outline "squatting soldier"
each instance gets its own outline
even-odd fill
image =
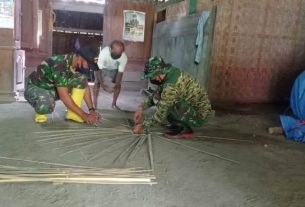
[[[36,71],[32,72],[26,81],[25,98],[32,106],[36,110],[35,121],[41,123],[46,122],[47,118],[46,114],[52,113],[55,107],[55,101],[59,99],[63,102],[68,109],[66,116],[67,119],[79,122],[85,122],[89,124],[93,124],[97,122],[99,118],[99,114],[94,110],[89,87],[88,89],[87,77],[77,72],[78,69],[98,68],[96,63],[98,55],[98,48],[87,48],[85,47],[74,53],[66,55],[58,55],[47,59],[38,66]],[[81,109],[81,105],[83,98],[88,108],[88,113]]]
[[[160,123],[167,118],[169,125],[166,125],[169,130],[164,136],[168,138],[192,138],[193,134],[192,127],[201,126],[204,124],[207,117],[211,111],[211,106],[206,92],[195,79],[188,74],[176,68],[170,64],[166,64],[161,57],[152,57],[146,62],[143,79],[150,79],[152,83],[159,85],[159,89],[156,91],[161,91],[160,99],[156,104],[157,108],[152,117],[141,122],[142,115],[145,110],[156,103],[156,95],[151,96],[143,103],[139,107],[134,116],[134,121],[136,124],[133,130],[135,134],[143,133],[145,129],[151,127],[157,123]]]

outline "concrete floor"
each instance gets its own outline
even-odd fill
[[[211,118],[206,126],[197,130],[196,134],[245,140],[249,140],[252,142],[229,141],[204,138],[199,138],[195,140],[181,140],[177,142],[185,144],[238,161],[241,164],[234,164],[154,137],[153,141],[155,165],[155,173],[158,184],[153,186],[133,185],[101,185],[67,184],[56,185],[43,183],[21,184],[0,184],[0,207],[64,207],[100,207],[104,206],[137,207],[246,207],[301,207],[305,206],[305,145],[288,141],[282,136],[271,136],[266,134],[266,129],[270,126],[278,125],[278,115],[272,112],[247,115],[241,115],[237,113],[221,112],[217,111],[216,116]],[[27,103],[0,104],[0,155],[43,161],[99,166],[103,164],[99,159],[88,164],[81,154],[77,153],[67,157],[63,157],[50,146],[46,146],[36,142],[32,132],[46,130],[54,126],[62,126],[67,128],[80,125],[64,121],[64,108],[61,102],[57,104],[54,122],[46,125],[38,125],[33,122],[33,110]],[[111,99],[111,94],[104,94],[99,98],[101,111],[106,119],[117,119],[129,117],[132,113],[111,111],[110,107]],[[132,112],[143,98],[138,92],[122,91],[118,104],[124,110]]]

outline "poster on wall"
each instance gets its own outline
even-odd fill
[[[0,0],[0,28],[14,28],[14,0]]]
[[[124,10],[124,19],[123,38],[125,40],[139,42],[144,42],[145,28],[145,13],[143,12],[128,10]]]

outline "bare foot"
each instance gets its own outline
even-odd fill
[[[112,108],[117,110],[121,111],[120,107],[119,107],[116,105],[112,105]]]

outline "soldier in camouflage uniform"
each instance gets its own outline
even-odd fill
[[[83,48],[75,53],[67,55],[58,55],[47,59],[40,64],[37,68],[26,80],[26,85],[24,94],[25,98],[36,111],[35,122],[42,123],[47,121],[46,114],[53,113],[55,106],[55,101],[61,99],[68,108],[67,116],[66,118],[74,121],[92,124],[96,123],[99,117],[98,113],[95,112],[92,102],[89,88],[87,82],[87,77],[77,72],[77,69],[92,67],[97,67],[96,61],[94,63],[94,58],[98,56],[98,48]],[[89,109],[89,113],[84,112],[80,107],[83,99],[84,99]]]
[[[151,127],[157,123],[161,123],[166,117],[170,125],[166,126],[170,129],[170,132],[165,134],[165,137],[170,138],[192,138],[193,132],[191,127],[201,126],[204,124],[207,117],[211,111],[211,106],[206,92],[195,79],[188,74],[174,67],[170,64],[166,64],[161,57],[152,57],[147,62],[145,66],[144,77],[142,78],[150,79],[152,83],[159,85],[158,91],[160,92],[160,100],[156,102],[158,95],[154,94],[145,101],[134,114],[134,120],[137,125],[133,129],[133,133],[143,133],[144,129]],[[157,109],[151,118],[147,119],[140,123],[143,111],[151,106],[156,105]]]

